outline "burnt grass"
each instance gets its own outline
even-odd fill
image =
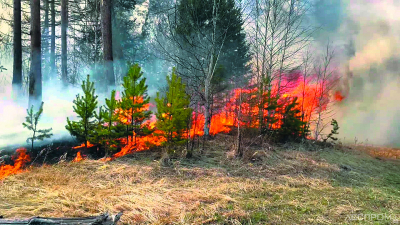
[[[4,162],[6,164],[12,164],[11,156],[16,154],[15,150],[19,148],[23,148],[27,149],[27,153],[31,156],[31,162],[27,165],[37,166],[45,164],[54,164],[59,162],[63,160],[67,161],[71,161],[75,158],[78,151],[81,151],[82,155],[90,159],[96,160],[104,157],[105,153],[103,149],[96,146],[91,147],[87,149],[83,148],[73,149],[73,147],[78,146],[82,144],[71,138],[65,138],[63,139],[56,140],[49,142],[43,142],[34,143],[34,148],[32,149],[30,144],[7,146],[0,149],[0,157]]]
[[[13,145],[0,148],[0,163],[11,165],[13,164],[12,156],[16,154],[15,151],[19,148],[25,148],[31,159],[27,166],[40,166],[45,164],[50,165],[58,163],[61,161],[72,161],[76,156],[79,151],[85,159],[97,160],[105,157],[106,153],[104,147],[96,145],[87,149],[83,147],[75,149],[73,148],[82,144],[72,137],[66,138],[66,137],[51,141],[34,142],[34,148],[32,149],[30,144],[26,143],[22,145]],[[242,142],[242,146],[246,146],[247,150],[257,149],[266,147],[272,149],[272,146],[277,147],[283,147],[292,143],[297,145],[301,141],[291,141],[284,143],[274,142],[267,136],[260,136],[257,129],[248,128],[243,131]],[[207,137],[197,137],[185,144],[176,147],[181,149],[187,146],[191,149],[197,149],[201,151],[204,147],[205,143],[216,140],[224,140],[220,136],[225,137],[231,140],[236,140],[237,131],[233,126],[230,133]],[[309,151],[315,151],[321,148],[330,148],[334,146],[331,143],[319,142],[308,140],[304,140],[300,143],[307,145]],[[162,156],[161,151],[161,147],[154,146],[147,150],[140,153],[139,155],[151,155],[155,160],[159,160]],[[135,158],[138,153],[133,152],[125,157]],[[176,154],[169,157],[171,158],[176,159],[182,156]],[[114,153],[118,152],[122,149],[120,146]],[[233,145],[230,141],[227,145]]]

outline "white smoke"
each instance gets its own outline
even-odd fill
[[[348,67],[348,72],[344,78],[344,91],[347,96],[346,100],[341,104],[338,112],[341,138],[352,141],[356,138],[360,141],[379,145],[400,146],[398,139],[400,122],[399,118],[400,114],[400,71],[400,19],[398,15],[400,8],[400,1],[354,0],[348,4],[346,9],[347,15],[339,30],[341,37],[351,41],[352,52],[343,64]]]
[[[67,116],[74,120],[77,116],[73,111],[73,100],[76,94],[83,92],[79,88],[70,87],[67,89],[62,88],[62,85],[57,82],[46,82],[43,86],[43,94],[44,110],[42,115],[38,124],[38,129],[45,129],[52,128],[54,136],[51,139],[57,139],[69,136],[68,132],[65,128]],[[27,115],[28,101],[28,97],[20,97],[14,100],[11,83],[5,87],[5,92],[1,93],[0,94],[1,103],[0,101],[0,147],[12,145],[22,145],[28,137],[32,136],[32,132],[22,126],[22,123],[25,122],[25,118]]]

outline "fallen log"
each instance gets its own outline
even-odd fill
[[[122,215],[121,212],[114,216],[107,213],[98,216],[75,218],[53,218],[35,217],[27,219],[0,219],[0,225],[116,225]]]

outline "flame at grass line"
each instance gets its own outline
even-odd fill
[[[14,164],[12,165],[0,165],[0,180],[10,175],[17,174],[21,173],[25,171],[23,168],[27,163],[31,161],[30,157],[27,153],[27,151],[25,148],[21,148],[16,150],[17,155],[15,155],[11,158],[14,162]]]
[[[84,159],[81,154],[81,151],[78,151],[76,156],[73,161],[74,162],[79,162],[83,160]],[[85,143],[82,143],[82,144],[78,146],[72,147],[72,149],[78,149],[83,148],[85,147]],[[95,145],[91,143],[88,140],[87,143],[87,147],[89,148],[95,146]]]
[[[83,158],[80,151],[79,150],[76,156],[73,161],[74,162],[79,162],[83,160]]]

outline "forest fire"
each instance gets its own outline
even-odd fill
[[[135,151],[136,152],[150,149],[153,146],[160,146],[165,140],[166,139],[161,136],[157,136],[156,134],[151,134],[151,135],[139,137],[129,137],[129,140],[127,145],[126,143],[126,139],[121,140],[126,144],[121,150],[121,151],[113,155],[113,158],[117,158],[131,153]]]
[[[230,97],[223,102],[222,107],[216,109],[211,118],[210,135],[215,135],[219,133],[229,133],[233,127],[237,126],[238,120],[241,127],[259,128],[259,113],[262,112],[264,118],[272,116],[276,122],[271,125],[271,129],[277,129],[281,126],[285,111],[287,106],[296,100],[295,108],[297,109],[297,116],[306,122],[310,121],[314,113],[317,109],[322,111],[326,109],[331,100],[330,98],[331,94],[327,92],[325,87],[315,83],[299,79],[303,76],[298,72],[286,75],[282,81],[278,96],[278,85],[275,81],[271,86],[270,93],[264,93],[262,103],[264,110],[259,110],[259,92],[257,88],[239,89],[235,89],[230,92]],[[135,130],[128,137],[116,139],[122,146],[120,151],[114,154],[109,158],[101,159],[105,162],[131,153],[150,149],[153,146],[161,146],[166,140],[162,131],[158,130],[156,126],[157,120],[154,114],[150,119],[140,118],[132,119],[132,115],[149,110],[150,104],[143,104],[143,108],[126,110],[118,107],[115,112],[120,122],[126,126],[130,126],[133,124],[138,124],[139,130],[144,129],[152,130],[152,133],[147,135],[141,134],[136,135]],[[203,112],[193,112],[192,117],[192,123],[189,130],[182,135],[186,138],[204,135],[203,127],[204,129],[205,118]],[[267,110],[271,100],[271,96],[277,96],[277,107],[273,110]],[[337,92],[333,96],[333,100],[341,101],[344,97]],[[75,163],[84,159],[79,151],[74,161]],[[136,100],[132,99],[134,104],[139,104],[143,103],[143,97]],[[75,150],[86,146],[83,143],[82,145],[74,147]],[[95,146],[88,141],[87,147]],[[167,107],[172,106],[168,102]]]
[[[326,87],[319,85],[316,83],[299,80],[300,76],[296,73],[298,75],[286,75],[292,79],[283,80],[281,86],[279,93],[280,96],[278,100],[279,107],[274,110],[264,110],[268,108],[268,94],[264,94],[263,103],[263,116],[266,117],[273,111],[276,123],[272,125],[272,129],[279,129],[285,108],[296,98],[298,112],[298,116],[301,116],[305,122],[310,121],[314,113],[318,108],[322,111],[326,110],[328,104],[332,101]],[[236,89],[231,92],[231,98],[227,100],[224,106],[213,115],[211,121],[210,134],[214,135],[222,132],[227,134],[233,126],[237,126],[239,116],[240,126],[255,128],[259,126],[259,115],[260,111],[259,107],[258,98],[259,92],[257,88],[251,89]],[[196,135],[203,135],[204,117],[202,114],[193,117],[193,123],[191,132],[191,136]],[[276,81],[272,86],[271,96],[276,96],[278,92]],[[334,100],[339,101],[343,100],[343,96],[338,97],[338,92],[335,93]],[[240,108],[240,114],[237,113]],[[293,78],[297,76],[297,80]]]
[[[17,155],[14,155],[12,158],[13,162],[14,161],[13,165],[0,165],[0,180],[10,175],[17,174],[21,173],[25,171],[23,168],[27,163],[31,161],[30,157],[27,153],[27,151],[25,148],[21,148],[16,150]]]

